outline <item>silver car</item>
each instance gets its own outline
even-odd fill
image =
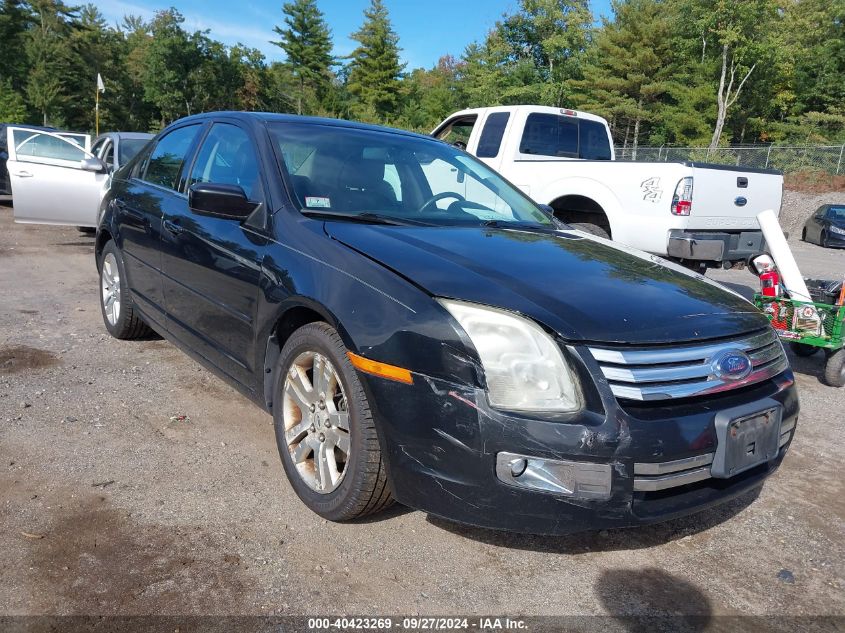
[[[143,147],[153,135],[130,133],[112,133],[99,136],[89,150],[67,136],[47,130],[11,126],[6,129],[9,182],[13,198],[14,216],[16,222],[97,227],[100,203],[110,184],[110,174]]]

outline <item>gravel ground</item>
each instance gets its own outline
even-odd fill
[[[709,630],[720,629],[712,615],[845,615],[845,498],[840,467],[845,424],[845,391],[822,386],[820,359],[793,359],[803,407],[797,436],[783,465],[758,496],[748,496],[718,509],[661,525],[553,538],[522,536],[457,526],[399,506],[364,523],[329,524],[303,508],[284,478],[268,416],[162,339],[120,342],[106,335],[98,306],[92,239],[70,228],[14,225],[9,207],[0,207],[0,568],[0,615],[49,614],[465,614],[699,615]],[[845,269],[845,254],[802,244],[798,262],[808,258],[822,271]],[[751,288],[757,280],[746,271],[728,271],[716,277],[739,287]]]

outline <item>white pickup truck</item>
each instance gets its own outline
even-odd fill
[[[763,238],[756,216],[761,211],[769,208],[780,211],[784,178],[780,172],[697,163],[635,162],[615,162],[611,133],[604,118],[574,110],[522,105],[471,109],[453,113],[432,132],[433,136],[467,150],[511,181],[538,203],[550,206],[558,218],[581,229],[677,261],[696,269],[741,266],[764,248]]]

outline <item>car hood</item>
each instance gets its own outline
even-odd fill
[[[434,296],[486,304],[525,314],[571,340],[640,344],[694,341],[742,334],[768,326],[766,318],[747,301],[719,285],[660,258],[622,248],[575,231],[547,231],[468,227],[423,227],[381,226],[331,221],[325,223],[328,235],[387,267]]]

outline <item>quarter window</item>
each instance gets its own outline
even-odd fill
[[[179,175],[188,152],[199,130],[200,125],[192,125],[176,129],[162,137],[155,147],[147,162],[146,170],[143,179],[149,183],[171,189],[177,190]]]

